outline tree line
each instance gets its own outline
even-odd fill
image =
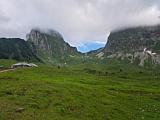
[[[19,38],[0,38],[0,59],[13,59],[19,61],[35,61],[40,62],[41,60],[37,57],[36,53],[37,54],[36,48],[34,44],[32,43]]]

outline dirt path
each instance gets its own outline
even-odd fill
[[[8,70],[4,70],[0,71],[0,73],[7,72],[12,70],[16,70],[14,69],[6,69]]]

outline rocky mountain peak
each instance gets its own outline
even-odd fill
[[[31,30],[29,34],[26,35],[27,40],[28,39],[32,36],[36,35],[41,34],[47,35],[55,37],[63,38],[61,34],[58,32],[54,30],[50,29],[45,29],[35,28]]]
[[[152,26],[148,27],[143,27],[131,28],[119,31],[112,32],[108,38],[108,41],[104,49],[106,53],[110,52],[111,53],[119,53],[127,51],[134,51],[143,50],[145,48],[152,50],[152,51],[160,53],[160,50],[157,49],[157,47],[160,43],[160,26]]]
[[[50,58],[61,60],[71,55],[76,55],[80,53],[77,50],[77,48],[71,46],[67,43],[64,40],[61,34],[58,32],[54,30],[50,30],[32,29],[28,35],[27,33],[27,41],[34,43],[34,44],[37,48],[38,53],[40,58],[44,57],[48,59],[49,58],[50,60]],[[43,53],[43,56],[42,55]]]
[[[126,59],[130,61],[131,63],[135,63],[135,62],[140,66],[145,66],[146,63],[150,61],[151,64],[160,64],[160,25],[156,26],[144,27],[131,28],[123,30],[117,31],[111,33],[108,39],[108,41],[104,49],[105,53],[110,55],[106,58],[115,58],[123,60]]]

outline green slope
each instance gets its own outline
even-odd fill
[[[17,61],[15,60],[11,60],[7,59],[9,60],[5,59],[0,59],[0,66],[3,66],[3,69],[9,68],[11,65],[17,63]]]
[[[148,119],[157,120],[160,116],[160,102],[159,104],[160,96],[160,71],[147,71],[143,69],[135,69],[129,68],[121,71],[114,65],[105,69],[113,69],[111,70],[117,74],[102,75],[98,75],[88,74],[83,71],[74,71],[74,66],[72,70],[56,69],[45,67],[32,68],[20,69],[15,70],[4,73],[0,73],[0,119],[5,119],[9,120],[13,119],[20,120],[28,120],[37,119],[41,120],[45,119],[50,120],[67,120],[65,119],[74,120],[99,120],[104,119],[113,120],[113,119],[117,120],[121,119],[123,120]],[[25,108],[21,111],[17,111],[18,108]],[[127,78],[123,75],[127,71]]]

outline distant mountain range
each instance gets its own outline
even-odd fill
[[[153,64],[156,65],[160,64],[160,26],[152,26],[150,27],[143,27],[131,28],[118,31],[111,32],[105,47],[97,50],[91,51],[87,53],[83,54],[78,51],[76,47],[73,47],[66,43],[60,33],[54,30],[46,30],[44,31],[40,29],[32,29],[28,35],[27,33],[26,39],[27,37],[27,41],[22,40],[24,39],[14,38],[0,38],[0,58],[7,59],[14,59],[20,61],[42,61],[51,65],[56,65],[64,63],[67,61],[70,61],[70,59],[75,60],[84,58],[95,59],[93,58],[104,59],[113,59],[129,61],[127,62],[129,63],[141,66],[148,67],[148,64],[151,65]]]

